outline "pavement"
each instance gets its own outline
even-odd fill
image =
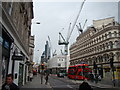
[[[48,88],[52,88],[49,83],[49,81],[46,85],[45,82],[45,76],[43,76],[43,82],[42,80],[43,83],[41,85],[41,76],[42,75],[38,74],[33,76],[33,80],[28,82],[20,88],[23,88],[21,89],[26,88],[24,89],[31,88],[42,88],[47,89]]]

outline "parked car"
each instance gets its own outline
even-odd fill
[[[57,76],[60,77],[64,77],[64,73],[58,73]]]

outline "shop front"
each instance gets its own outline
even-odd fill
[[[5,81],[6,75],[8,74],[8,70],[10,58],[10,55],[11,45],[13,41],[13,38],[11,36],[7,31],[3,25],[1,25],[2,31],[2,36],[0,36],[0,43],[2,47],[2,61],[1,62],[2,66],[0,66],[2,69],[2,83],[6,82]]]

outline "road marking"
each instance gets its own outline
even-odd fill
[[[67,87],[72,88],[74,88],[69,85],[67,85]]]

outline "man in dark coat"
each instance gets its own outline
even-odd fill
[[[2,90],[19,90],[19,87],[14,83],[13,82],[13,75],[12,74],[8,74],[6,77],[6,81],[2,86]]]
[[[85,81],[81,84],[80,83],[79,90],[93,90],[89,84]]]

